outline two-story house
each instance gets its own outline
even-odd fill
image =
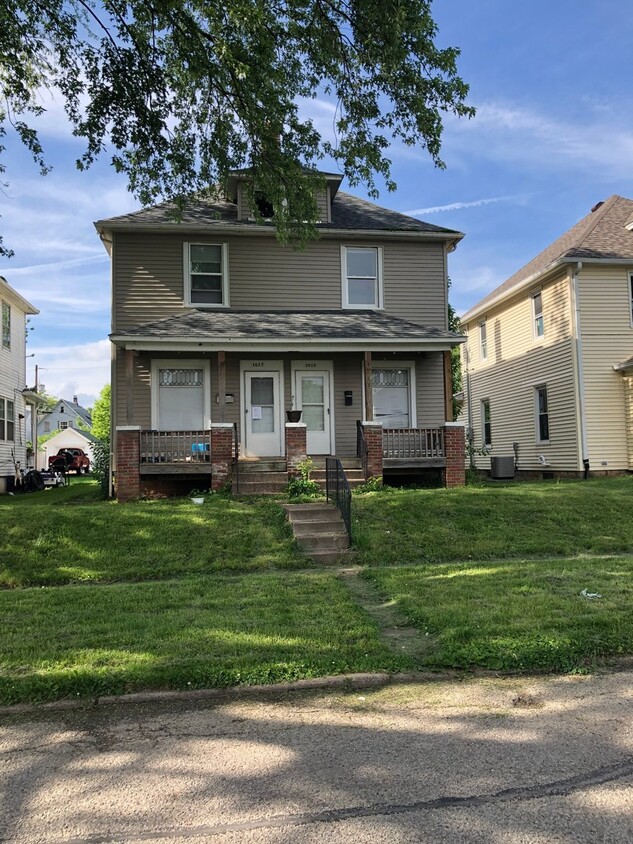
[[[91,416],[90,411],[79,404],[77,395],[72,400],[60,399],[45,413],[41,414],[38,423],[38,436],[68,429],[87,430],[91,427]]]
[[[518,471],[528,474],[567,475],[618,473],[633,470],[633,223],[633,201],[616,195],[595,206],[589,214],[464,315],[461,324],[468,339],[462,350],[465,393],[464,410],[472,436],[473,448],[479,453],[484,446],[493,455],[516,455]],[[479,468],[489,468],[490,458],[476,453],[473,459]]]
[[[461,468],[452,470],[445,437],[460,437],[445,422],[451,419],[450,348],[463,339],[447,328],[447,255],[464,235],[380,207],[339,191],[341,176],[322,174],[326,187],[318,196],[320,238],[300,251],[278,243],[273,221],[256,223],[247,201],[248,171],[236,173],[228,182],[225,201],[194,201],[176,223],[168,203],[94,224],[112,259],[112,392],[114,455],[119,499],[153,491],[177,491],[209,483],[199,475],[210,475],[213,488],[225,483],[233,467],[240,474],[241,492],[257,488],[247,469],[267,468],[266,481],[288,476],[302,456],[337,455],[365,474],[382,476],[383,470],[440,469],[449,483],[459,482]],[[287,421],[286,411],[296,411],[301,421]]]
[[[1,340],[0,345],[0,493],[12,489],[17,467],[23,471],[30,467],[27,461],[27,442],[33,434],[26,430],[25,424],[27,403],[33,406],[38,402],[36,394],[26,389],[26,317],[40,312],[25,299],[0,275]]]

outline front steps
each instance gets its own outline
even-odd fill
[[[286,461],[278,458],[239,459],[236,473],[235,466],[232,482],[232,494],[247,495],[275,495],[285,492],[289,480]],[[341,462],[349,483],[352,489],[364,483],[365,479],[360,461],[355,458],[344,458]],[[325,492],[326,481],[325,458],[319,456],[312,458],[316,466],[311,475],[311,479],[317,482]]]
[[[331,504],[325,503],[316,503],[312,504],[283,504],[294,533],[295,540],[304,553],[314,561],[326,565],[334,565],[342,561],[349,552],[350,541],[339,510]]]

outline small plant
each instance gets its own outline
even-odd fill
[[[299,462],[296,467],[301,476],[292,478],[288,485],[287,492],[290,498],[295,498],[304,496],[310,498],[316,497],[322,494],[321,486],[315,481],[311,480],[310,476],[315,467],[314,461],[309,457],[304,460]]]
[[[384,489],[383,482],[381,477],[372,476],[366,480],[363,484],[358,485],[353,492],[362,494],[366,493],[382,491]]]

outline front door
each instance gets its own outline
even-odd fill
[[[303,410],[301,419],[306,425],[306,450],[309,455],[330,455],[332,446],[331,429],[330,387],[330,372],[326,370],[296,370],[296,408]]]
[[[282,456],[282,431],[280,381],[280,371],[257,370],[244,372],[244,386],[245,404],[244,408],[245,452],[246,456]]]
[[[165,360],[154,360],[152,367],[152,389],[153,395],[152,420],[152,429],[164,431],[199,431],[208,429],[210,424],[208,408],[210,404],[209,389],[209,367],[207,361]]]

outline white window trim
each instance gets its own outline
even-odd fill
[[[544,307],[542,290],[541,288],[533,290],[530,295],[531,303],[532,325],[532,330],[533,340],[536,342],[541,342],[544,340],[545,332],[544,311]],[[541,312],[540,316],[542,321],[543,328],[543,332],[540,336],[537,331],[537,316],[535,308],[535,298],[540,295],[541,299]]]
[[[487,361],[488,357],[488,343],[487,322],[487,318],[479,321],[478,325],[479,329],[479,352],[481,361]],[[482,330],[483,326],[485,329],[485,348],[484,346]]]
[[[342,309],[373,310],[384,310],[383,272],[383,248],[365,244],[356,244],[352,245],[341,245],[341,273]],[[353,249],[374,249],[377,253],[377,304],[370,305],[364,304],[353,304],[349,303],[346,253],[348,248]]]
[[[633,329],[633,271],[628,271],[628,288],[629,310],[630,325]]]
[[[550,430],[550,399],[547,384],[543,383],[534,386],[535,425],[536,443],[538,445],[550,444],[551,433]],[[550,436],[548,439],[540,439],[540,423],[539,400],[539,390],[542,389],[546,390],[547,402],[548,433]]]
[[[388,369],[392,368],[409,370],[409,405],[410,427],[417,428],[417,398],[416,375],[416,361],[384,360],[386,361],[372,360],[372,369]],[[364,364],[361,364],[361,391],[362,413],[362,421],[367,421],[365,409],[366,405],[365,394]]]
[[[480,400],[481,416],[481,434],[482,446],[487,447],[492,446],[492,416],[490,398],[484,398]],[[490,442],[486,442],[485,425],[485,405],[488,406],[490,417]]]
[[[192,307],[198,309],[225,309],[230,307],[229,292],[229,266],[228,245],[225,241],[221,243],[215,242],[187,241],[183,243],[183,284],[184,288],[183,292],[184,304],[188,307]],[[191,273],[190,246],[219,246],[221,249],[222,271],[222,303],[194,303],[191,299]]]
[[[171,359],[153,358],[151,364],[151,430],[158,430],[159,414],[159,389],[158,385],[159,369],[163,368],[183,369],[190,368],[203,370],[203,390],[204,430],[210,429],[211,421],[210,411],[211,407],[211,388],[210,361],[206,359]]]

